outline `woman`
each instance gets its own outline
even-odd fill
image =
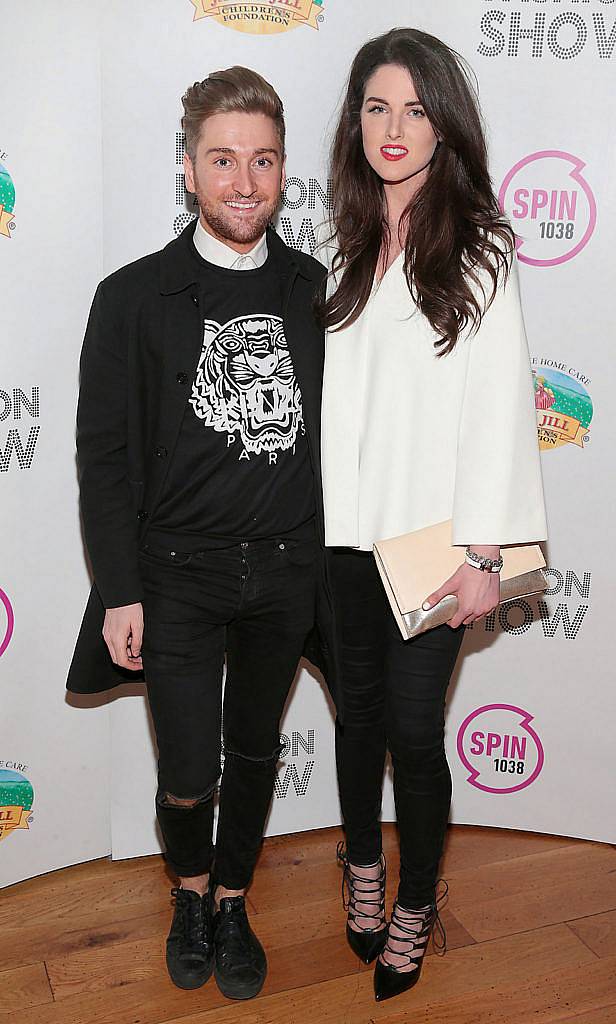
[[[328,334],[323,401],[323,472],[328,565],[335,614],[343,725],[337,728],[337,768],[348,849],[340,851],[349,896],[347,934],[351,946],[366,963],[378,957],[374,975],[376,999],[383,999],[410,988],[418,980],[429,937],[438,921],[437,878],[451,798],[451,779],[444,748],[444,699],[466,626],[498,605],[500,546],[544,539],[545,522],[529,356],[520,309],[512,232],[500,213],[487,170],[486,148],[475,94],[461,58],[438,39],[413,29],[395,29],[363,46],[354,60],[333,146],[332,238],[335,248],[329,293],[321,308]],[[459,608],[448,623],[405,642],[397,630],[371,553],[374,542],[452,518],[454,544],[461,546],[459,570],[427,599],[431,606],[447,594],[456,594]],[[385,749],[391,753],[401,850],[400,885],[389,925],[385,915],[385,870],[379,821]]]

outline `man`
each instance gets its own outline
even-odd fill
[[[284,188],[284,118],[282,104],[272,87],[253,71],[236,66],[192,86],[183,97],[187,188],[199,198],[200,218],[162,250],[112,274],[97,289],[83,346],[77,438],[82,514],[95,579],[68,680],[70,691],[98,691],[123,680],[110,678],[111,659],[120,670],[144,670],[159,750],[159,783],[155,806],[170,866],[179,877],[173,922],[167,942],[167,966],[173,982],[183,988],[199,988],[214,971],[220,990],[230,998],[249,998],[261,990],[266,974],[266,956],[247,919],[244,897],[260,847],[280,750],[279,719],[314,617],[322,517],[318,427],[324,339],[313,318],[312,303],[326,272],[315,259],[287,248],[269,227]],[[219,780],[221,711],[225,755],[215,856],[212,842],[213,798]],[[228,671],[222,712],[222,676],[225,651]]]

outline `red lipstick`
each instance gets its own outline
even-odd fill
[[[408,155],[408,150],[405,146],[389,145],[381,147],[380,152],[383,157],[388,160],[393,161],[399,160]]]

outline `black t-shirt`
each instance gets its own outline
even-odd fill
[[[202,352],[160,504],[150,527],[155,534],[182,535],[183,550],[196,550],[203,542],[247,540],[285,535],[311,520],[315,512],[314,484],[303,420],[301,395],[283,329],[281,282],[270,255],[261,268],[241,271],[222,268],[205,261],[194,251],[202,269],[202,308],[205,314]]]

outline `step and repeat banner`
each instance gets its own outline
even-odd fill
[[[616,708],[609,611],[614,602],[613,453],[616,438],[610,404],[616,376],[610,347],[616,321],[609,282],[616,224],[615,70],[616,4],[611,0],[566,3],[559,0],[469,0],[464,4],[427,4],[421,27],[445,39],[467,58],[477,75],[483,112],[488,127],[492,176],[501,204],[517,234],[522,295],[534,377],[538,431],[548,511],[549,537],[547,548],[550,589],[543,599],[512,601],[469,631],[464,644],[465,655],[448,703],[448,749],[454,777],[453,821],[508,826],[613,841],[616,835],[616,804],[609,750]],[[506,418],[485,424],[486,431],[508,431]]]
[[[36,0],[9,16],[10,43],[0,63],[4,112],[0,127],[0,262],[2,266],[0,396],[0,682],[4,710],[0,735],[0,885],[109,852],[121,858],[160,850],[153,812],[156,755],[142,686],[130,685],[110,697],[65,700],[64,681],[89,583],[77,512],[74,434],[78,354],[92,294],[101,276],[163,245],[197,215],[182,174],[181,95],[191,82],[237,62],[254,68],[271,81],[283,98],[287,119],[287,184],[276,228],[287,243],[310,253],[328,206],[327,146],[352,56],[366,39],[397,25],[413,25],[443,38],[466,58],[476,73],[488,133],[494,186],[517,234],[521,282],[531,354],[550,532],[547,548],[550,589],[541,599],[512,601],[468,632],[448,702],[447,742],[454,783],[452,820],[616,841],[610,738],[616,709],[609,644],[610,611],[615,599],[612,454],[615,438],[611,405],[615,373],[610,348],[615,325],[609,281],[616,221],[616,104],[615,95],[616,1],[470,0],[466,3],[390,2],[362,8],[345,0],[215,0],[112,0],[96,11],[74,0],[59,0],[52,9]],[[340,822],[334,767],[332,713],[322,681],[302,669],[283,721],[283,749],[268,830],[273,835]],[[394,817],[390,779],[386,779],[384,817]],[[511,429],[505,417],[484,427],[492,432]]]
[[[109,715],[105,706],[84,710],[67,706],[62,688],[89,585],[78,518],[74,436],[78,355],[94,284],[103,273],[102,150],[98,23],[93,8],[77,3],[3,6],[0,72],[0,509],[0,885],[101,855],[109,850]]]

